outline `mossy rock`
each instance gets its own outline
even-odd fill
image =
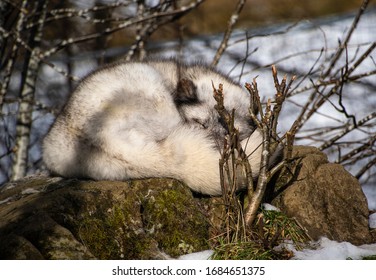
[[[208,230],[208,226],[207,221],[201,210],[197,207],[197,203],[193,200],[189,190],[176,187],[175,188],[167,189],[154,193],[151,190],[151,195],[145,199],[143,204],[144,208],[143,220],[148,233],[154,235],[154,239],[173,256],[176,256],[194,252],[199,248],[203,249],[207,248]],[[185,230],[189,227],[189,231]]]
[[[207,244],[209,225],[204,211],[187,187],[173,179],[153,179],[124,182],[65,180],[66,179],[37,177],[27,179],[7,185],[0,191],[0,217],[0,259],[157,259],[173,257],[186,253],[208,249]]]

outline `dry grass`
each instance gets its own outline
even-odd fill
[[[298,250],[299,249],[303,248],[305,243],[310,239],[302,228],[292,219],[280,212],[274,211],[268,211],[261,209],[253,228],[248,235],[247,241],[233,241],[229,243],[224,238],[217,238],[217,243],[214,249],[214,253],[211,259],[242,260],[261,260],[284,259],[289,259],[293,256],[292,253],[284,249],[277,248],[278,245],[287,241],[292,242]]]

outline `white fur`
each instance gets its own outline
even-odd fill
[[[206,194],[217,195],[221,193],[219,174],[220,143],[224,129],[218,121],[218,115],[214,109],[215,101],[213,97],[212,81],[215,85],[223,83],[225,94],[225,106],[229,109],[236,108],[237,117],[234,124],[246,131],[242,143],[249,157],[252,169],[256,178],[260,167],[262,136],[257,130],[253,132],[243,115],[248,115],[249,97],[245,91],[222,75],[203,66],[180,66],[173,61],[157,61],[142,63],[133,62],[113,65],[95,72],[82,81],[74,92],[45,139],[43,145],[43,156],[46,166],[53,172],[65,177],[81,177],[99,180],[126,180],[134,178],[161,177],[170,177],[184,181],[192,190]],[[191,80],[195,86],[198,100],[197,104],[183,104],[179,109],[172,95],[181,77]]]

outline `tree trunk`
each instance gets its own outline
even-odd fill
[[[26,57],[23,69],[23,73],[25,73],[21,82],[20,97],[21,102],[18,111],[16,129],[15,151],[12,169],[12,180],[16,180],[25,176],[27,172],[28,154],[28,148],[30,139],[30,135],[32,123],[32,118],[35,90],[35,85],[37,78],[38,70],[41,62],[39,56],[40,51],[39,47],[42,37],[43,28],[46,15],[48,0],[40,0],[36,2],[33,12],[36,23],[35,27],[31,30],[28,44],[31,50],[26,56]]]

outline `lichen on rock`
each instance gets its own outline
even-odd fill
[[[208,229],[208,223],[204,215],[193,198],[191,192],[188,188],[181,188],[175,185],[175,187],[156,192],[152,189],[149,195],[144,200],[143,205],[144,209],[143,214],[143,220],[147,232],[153,235],[155,240],[171,255],[175,257],[184,254],[193,252],[197,250],[202,250],[207,249]]]
[[[49,178],[39,178],[15,183],[11,190],[2,192],[0,196],[0,200],[5,199],[9,194],[16,197],[0,206],[0,214],[3,218],[0,224],[0,258],[5,259],[41,258],[50,259],[151,259],[166,258],[179,255],[187,248],[180,244],[186,244],[191,251],[207,249],[207,238],[208,224],[199,207],[188,188],[178,181],[170,179],[153,179],[124,182],[67,180],[63,179],[51,182]],[[23,196],[20,195],[25,188],[29,188],[31,183],[36,191]]]

